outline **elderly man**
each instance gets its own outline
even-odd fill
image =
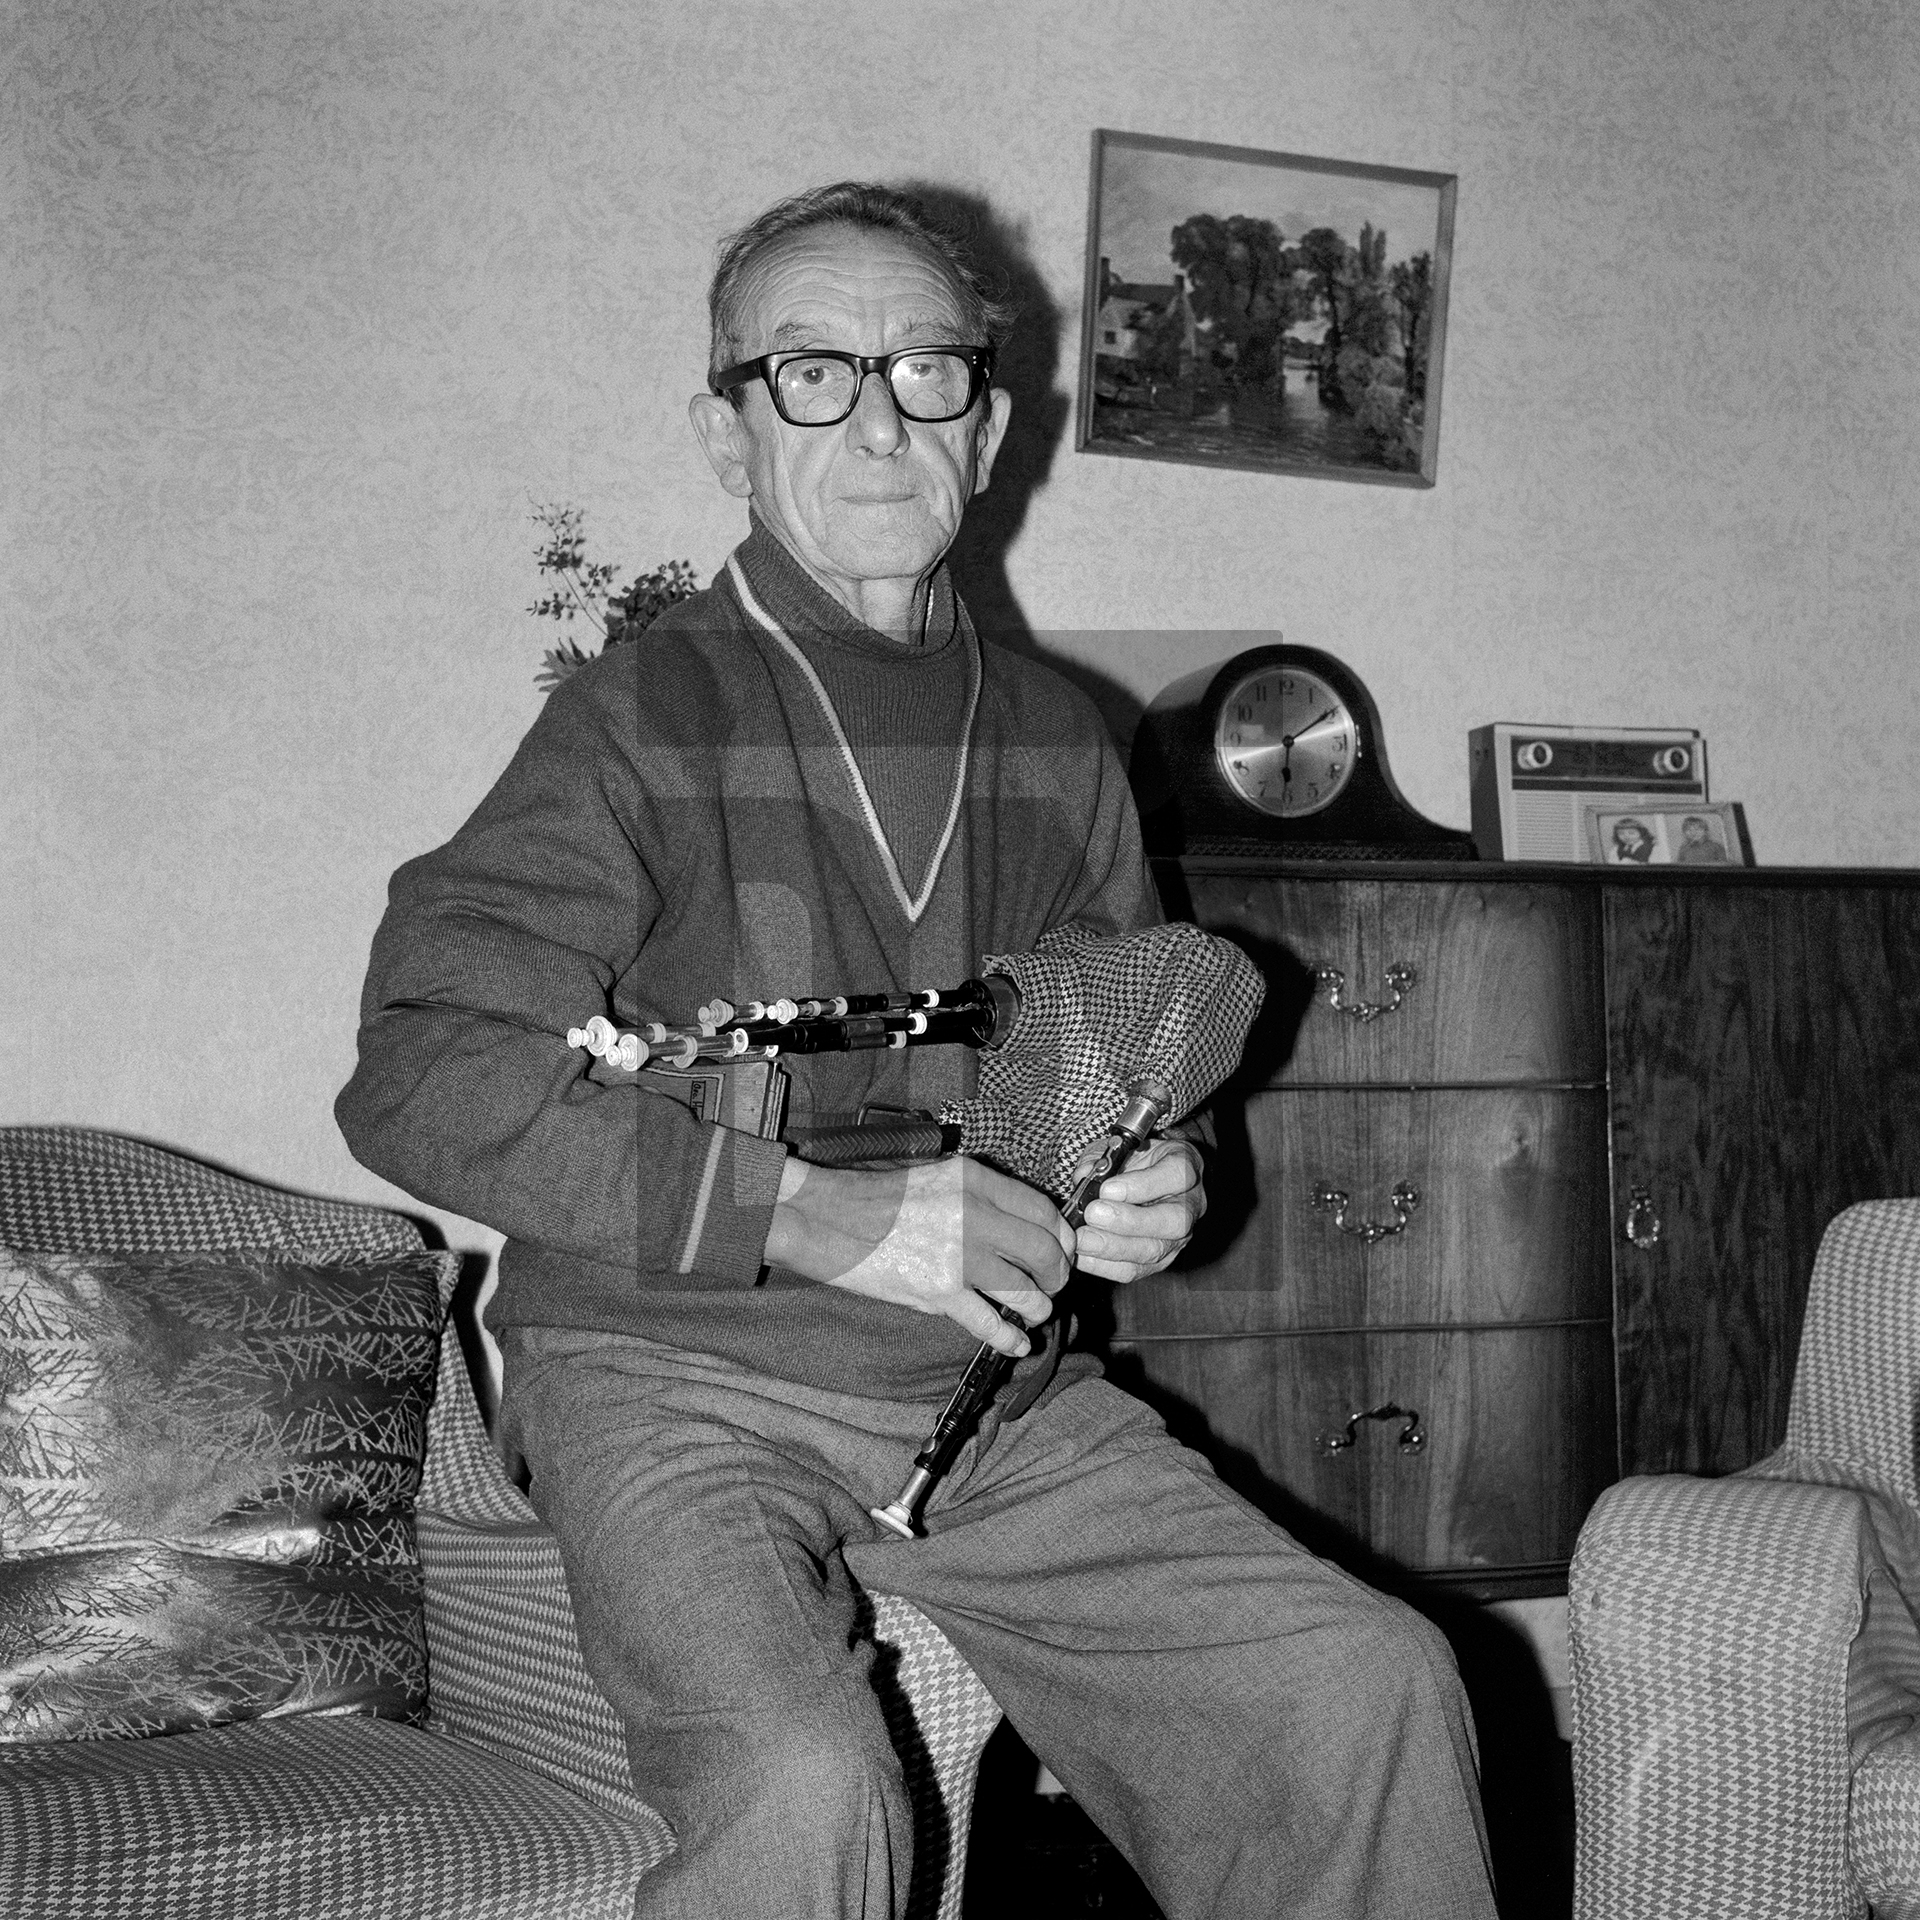
[[[650,1075],[594,1077],[563,1035],[592,1011],[675,1022],[709,998],[948,984],[1070,922],[1117,934],[1160,918],[1123,775],[1091,705],[1043,667],[979,641],[940,563],[1006,432],[1010,398],[990,385],[999,312],[956,242],[898,193],[845,184],[783,202],[727,243],[714,282],[711,388],[690,403],[694,428],[723,487],[749,504],[751,530],[714,585],[558,688],[495,789],[450,843],[396,874],[366,989],[360,1065],[338,1108],[355,1153],[416,1195],[506,1233],[493,1319],[506,1357],[502,1420],[565,1556],[587,1662],[625,1721],[637,1789],[672,1822],[679,1851],[640,1886],[639,1913],[696,1920],[892,1915],[907,1896],[913,1828],[861,1631],[863,1588],[911,1598],[957,1642],[1034,1749],[1129,1856],[1171,1920],[1490,1914],[1469,1728],[1445,1644],[1419,1618],[1309,1555],[1221,1484],[1086,1358],[1018,1332],[988,1301],[1039,1327],[1071,1269],[1125,1283],[1159,1271],[1183,1245],[1203,1205],[1195,1147],[1165,1140],[1105,1187],[1076,1235],[1043,1195],[966,1157],[894,1171],[831,1170],[699,1115]],[[794,1124],[834,1124],[868,1105],[929,1110],[972,1089],[963,1048],[803,1058],[790,1093]],[[977,1339],[1021,1356],[1010,1391],[928,1505],[925,1539],[901,1540],[875,1523]]]

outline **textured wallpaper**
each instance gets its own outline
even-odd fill
[[[1005,479],[971,575],[996,617],[1020,617],[1099,682],[1118,726],[1169,679],[1276,630],[1344,657],[1375,690],[1400,784],[1426,813],[1465,823],[1467,729],[1495,718],[1701,727],[1720,796],[1744,799],[1765,862],[1920,863],[1920,799],[1908,763],[1920,693],[1914,534],[1920,13],[1891,3],[1362,1],[1196,0],[1172,31],[1164,7],[1038,3],[362,4],[357,0],[28,0],[0,21],[6,540],[4,1082],[6,1116],[118,1125],[286,1182],[378,1198],[334,1134],[329,1102],[350,1068],[357,985],[390,870],[458,825],[537,709],[533,502],[582,504],[598,551],[633,568],[683,556],[708,576],[742,530],[692,444],[684,408],[704,369],[703,288],[717,234],[792,187],[852,174],[933,181],[989,207],[1025,258],[1031,327]],[[1089,135],[1096,125],[1460,175],[1438,485],[1423,493],[1074,453],[1069,408],[1084,262]]]

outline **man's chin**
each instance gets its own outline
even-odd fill
[[[936,524],[918,502],[867,504],[838,517],[821,549],[824,559],[847,577],[857,579],[893,579],[915,577],[934,568],[950,543],[950,531]]]

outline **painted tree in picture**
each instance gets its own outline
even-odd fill
[[[1321,403],[1353,415],[1391,466],[1417,468],[1424,425],[1428,317],[1432,292],[1431,256],[1424,252],[1388,267],[1386,232],[1364,222],[1356,245],[1328,226],[1304,233],[1294,256],[1315,291],[1327,321],[1319,381]]]
[[[1285,330],[1299,315],[1299,303],[1282,235],[1272,221],[1237,214],[1224,219],[1198,213],[1172,230],[1170,251],[1173,262],[1187,274],[1195,320],[1210,331],[1215,363],[1229,387],[1255,389],[1275,383],[1281,372],[1280,341]]]
[[[1432,256],[1424,251],[1392,267],[1390,275],[1391,291],[1401,311],[1406,390],[1411,400],[1425,401],[1433,292]]]

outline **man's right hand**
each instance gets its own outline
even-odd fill
[[[1069,1273],[1075,1238],[1049,1198],[979,1161],[961,1156],[895,1170],[830,1169],[788,1157],[766,1247],[765,1260],[814,1280],[929,1313],[943,1314],[1001,1352],[1018,1358],[1031,1343],[981,1296],[1001,1301],[1030,1326],[1044,1322]]]

